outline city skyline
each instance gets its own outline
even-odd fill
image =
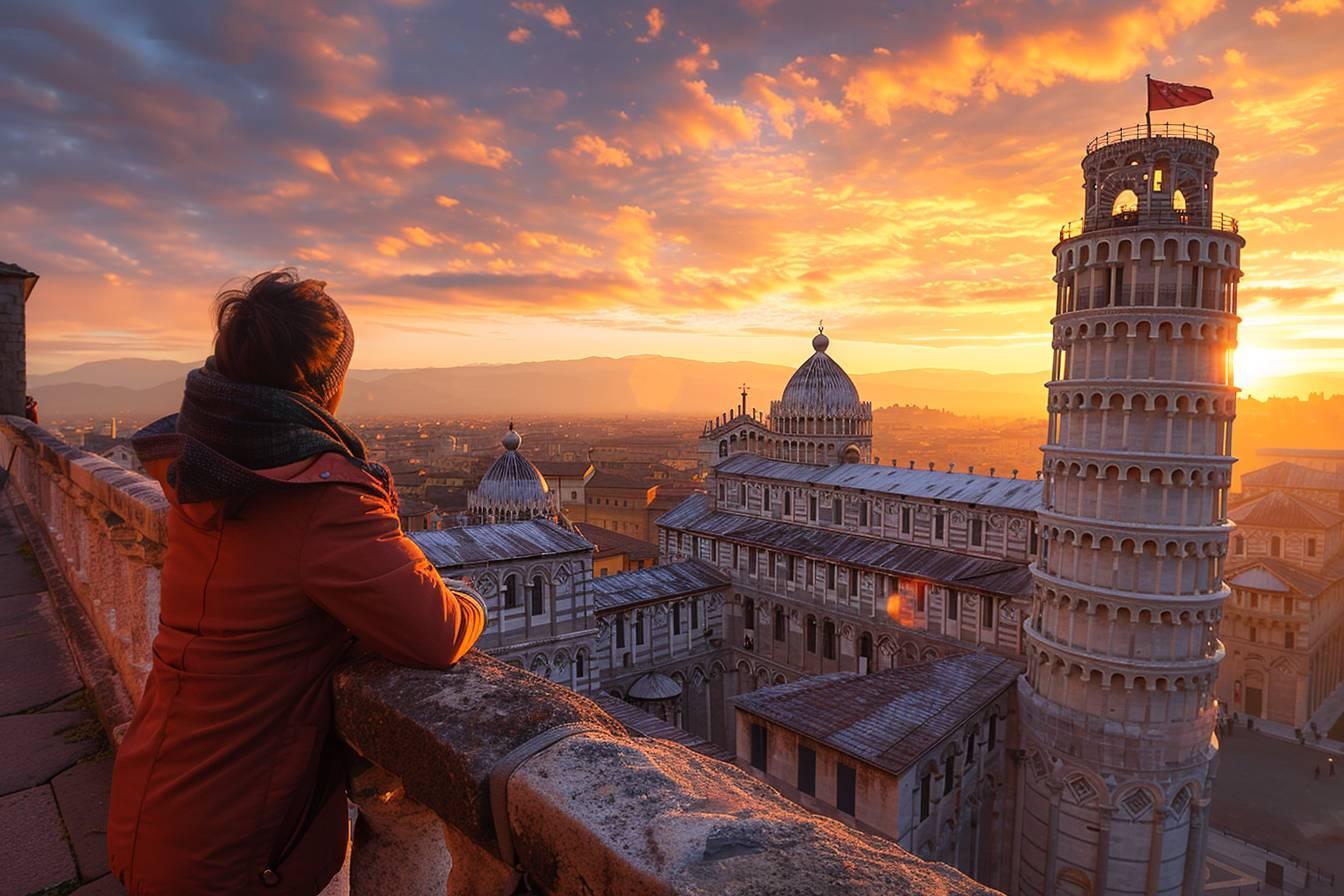
[[[1061,224],[1076,213],[1082,136],[1141,121],[1143,74],[1212,87],[1216,101],[1156,117],[1211,127],[1237,171],[1217,182],[1218,204],[1257,235],[1241,297],[1240,380],[1338,367],[1341,252],[1329,242],[1344,217],[1341,126],[1327,114],[1341,86],[1323,47],[1340,3],[1206,3],[885,10],[867,4],[735,3],[712,7],[519,2],[445,14],[406,0],[327,15],[306,4],[273,11],[226,3],[191,15],[160,3],[74,4],[59,12],[22,5],[11,19],[3,70],[17,118],[6,152],[5,178],[18,203],[1,230],[14,259],[44,276],[40,299],[29,307],[29,353],[34,373],[107,357],[201,358],[209,344],[208,301],[227,278],[289,263],[328,282],[359,328],[358,367],[407,367],[643,353],[792,364],[800,335],[822,318],[845,340],[845,367],[855,374],[922,367],[1039,371],[1050,311],[1048,256]]]

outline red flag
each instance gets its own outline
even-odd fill
[[[1148,111],[1174,108],[1198,104],[1213,99],[1212,91],[1204,87],[1187,85],[1148,78]]]

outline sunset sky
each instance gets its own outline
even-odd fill
[[[1080,216],[1082,147],[1100,131],[1143,121],[1143,75],[1212,87],[1214,102],[1153,116],[1211,127],[1221,149],[1216,207],[1239,218],[1245,238],[1242,338],[1247,376],[1344,368],[1344,4],[1343,0],[911,3],[793,0],[686,2],[396,2],[43,0],[9,5],[0,32],[1,257],[42,275],[29,305],[29,367],[41,373],[104,357],[202,358],[208,351],[210,298],[230,278],[285,264],[327,281],[357,326],[356,367],[400,367],[637,354],[798,364],[819,318],[825,318],[836,356],[853,373],[927,366],[1027,372],[1049,368],[1052,250],[1061,222]]]

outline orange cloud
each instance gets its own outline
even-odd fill
[[[1118,13],[1087,28],[1066,26],[1016,36],[997,44],[980,33],[955,33],[931,50],[896,55],[876,54],[850,77],[843,89],[846,100],[860,108],[869,120],[884,127],[891,124],[894,111],[912,107],[949,114],[971,99],[994,100],[1002,93],[1029,95],[1066,77],[1090,81],[1114,81],[1133,74],[1146,61],[1149,51],[1165,49],[1169,38],[1211,14],[1220,4],[1220,0],[1162,0],[1149,6]]]
[[[299,166],[305,169],[334,178],[336,177],[330,161],[326,154],[316,148],[306,147],[295,149],[292,153],[292,157]]]
[[[672,102],[659,109],[654,120],[635,127],[631,141],[641,155],[650,158],[681,154],[688,150],[710,150],[728,148],[756,138],[759,132],[759,124],[742,106],[732,103],[719,103],[709,92],[705,81],[682,81],[682,94]]]
[[[507,36],[509,41],[516,44],[523,44],[530,40],[532,36],[531,30],[525,27],[517,27],[510,31]]]
[[[582,135],[575,137],[571,145],[571,153],[575,156],[587,157],[599,166],[622,168],[631,166],[632,161],[628,153],[622,148],[608,144],[602,137],[593,135]]]
[[[695,53],[679,58],[675,63],[678,70],[685,75],[695,75],[702,69],[713,71],[719,68],[719,62],[710,56],[711,48],[707,42],[697,40]]]
[[[763,73],[757,73],[748,77],[744,83],[744,98],[757,102],[764,108],[774,130],[784,139],[792,139],[794,132],[793,118],[795,110],[795,102],[779,94],[774,89],[779,83],[776,79]]]
[[[568,37],[577,39],[581,36],[579,30],[575,27],[570,14],[564,5],[558,4],[550,6],[540,2],[530,2],[530,0],[513,0],[512,7],[528,15],[538,17],[546,21],[552,28]]]
[[[651,42],[659,37],[665,24],[664,15],[658,7],[653,7],[648,12],[645,18],[647,25],[647,32],[635,40],[640,43],[647,43]]]
[[[435,200],[438,205],[444,208],[451,208],[461,204],[458,199],[444,195],[438,195]]]

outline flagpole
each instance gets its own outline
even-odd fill
[[[1152,134],[1151,129],[1151,74],[1145,74],[1145,82],[1146,90],[1145,94],[1146,108],[1145,117],[1147,137],[1151,138]]]

